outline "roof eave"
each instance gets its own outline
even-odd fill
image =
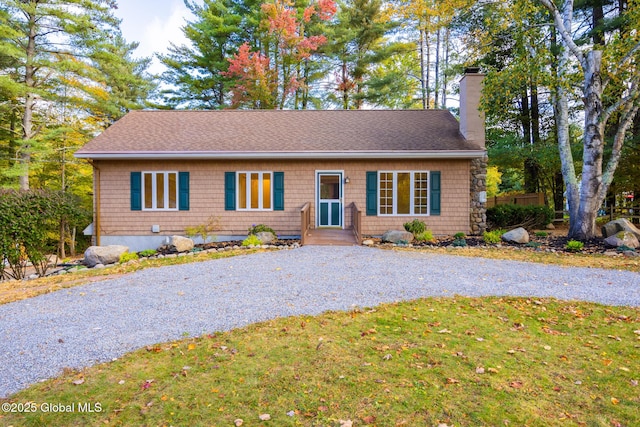
[[[481,158],[486,155],[486,150],[438,150],[422,151],[416,150],[386,151],[330,151],[276,152],[242,152],[238,151],[228,152],[142,152],[76,152],[74,156],[81,159],[112,160],[234,160],[245,159],[249,160],[262,159],[382,159],[440,159],[447,158],[466,159]]]

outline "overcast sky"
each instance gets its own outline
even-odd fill
[[[185,25],[186,20],[193,17],[185,6],[183,0],[118,0],[118,9],[114,11],[116,16],[122,20],[120,27],[125,38],[129,42],[137,41],[141,43],[135,53],[137,57],[148,57],[158,52],[164,53],[171,42],[179,45],[185,43],[185,39],[180,28]],[[153,73],[160,73],[163,68],[156,59],[149,71]]]

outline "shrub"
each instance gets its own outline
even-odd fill
[[[404,223],[404,226],[405,230],[411,233],[416,237],[426,231],[426,224],[422,221],[418,219],[414,219],[414,220],[410,222]]]
[[[573,252],[580,252],[584,247],[584,243],[579,241],[573,240],[571,240],[567,242],[566,247],[567,250]]]
[[[262,244],[262,243],[258,237],[254,234],[250,234],[242,243],[242,246],[258,246]]]
[[[276,232],[271,228],[264,224],[255,224],[248,228],[248,235],[254,235],[261,232],[269,232],[273,234],[275,236],[277,236]]]
[[[463,239],[465,239],[466,235],[466,234],[462,232],[459,232],[453,235],[454,239],[458,240]]]
[[[455,247],[466,247],[467,245],[466,239],[462,238],[457,238],[459,239],[455,239],[452,244]]]
[[[505,232],[505,230],[501,229],[496,229],[498,230],[489,231],[485,231],[483,234],[483,241],[488,244],[496,244],[501,242],[501,238],[502,236]]]
[[[508,228],[512,228],[520,226],[526,228],[543,226],[553,221],[554,213],[551,208],[544,206],[526,206],[509,204],[495,206],[487,209],[487,222],[493,227]]]
[[[138,260],[139,258],[137,253],[135,252],[126,252],[120,255],[119,262],[121,263],[125,263],[134,260]]]
[[[185,228],[185,233],[189,238],[193,238],[199,235],[202,239],[203,243],[207,243],[207,239],[213,239],[216,237],[213,233],[221,229],[220,222],[220,218],[212,216],[208,218],[206,223],[194,226],[189,226]]]
[[[430,242],[434,241],[434,237],[432,232],[429,230],[427,230],[417,235],[415,235],[415,239],[419,242]]]
[[[544,231],[536,231],[535,234],[536,237],[546,237],[550,234]]]
[[[157,254],[157,251],[153,249],[148,249],[146,250],[141,251],[137,254],[141,257],[149,257],[154,255]]]

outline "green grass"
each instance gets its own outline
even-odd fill
[[[0,412],[1,425],[196,425],[233,426],[236,419],[244,419],[244,426],[341,426],[340,420],[351,420],[354,426],[436,426],[441,423],[451,426],[640,426],[640,330],[640,309],[544,299],[455,297],[427,299],[357,310],[278,319],[230,331],[148,347],[111,362],[40,383],[2,402],[75,405],[76,412],[15,414]],[[78,403],[100,404],[100,413],[77,413]],[[259,421],[260,414],[270,414],[271,421]]]

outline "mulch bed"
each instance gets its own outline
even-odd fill
[[[541,251],[559,253],[573,253],[565,247],[570,239],[565,235],[556,235],[552,234],[542,237],[537,236],[533,233],[530,233],[530,244],[519,244],[503,242],[491,245],[484,242],[482,236],[468,236],[465,238],[467,247],[478,248],[514,248],[535,251]],[[616,249],[605,245],[604,240],[600,238],[596,238],[583,242],[584,246],[580,253],[585,254],[603,254],[606,252],[616,252]],[[442,236],[436,238],[436,242],[414,242],[411,247],[454,247],[454,238],[451,236]],[[375,245],[386,246],[393,246],[392,244],[386,243],[382,243],[380,239],[372,238]],[[635,251],[639,256],[640,252]]]

